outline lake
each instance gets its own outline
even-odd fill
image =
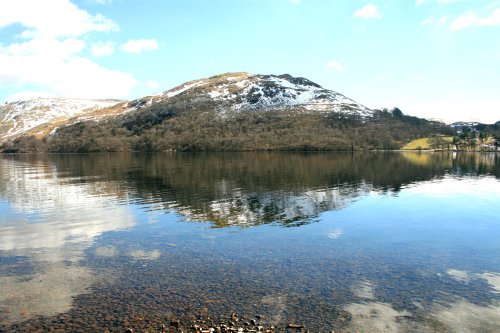
[[[262,323],[283,330],[288,323],[300,323],[315,332],[500,332],[500,155],[387,152],[357,153],[259,153],[182,154],[178,153],[132,154],[0,155],[0,332],[121,332],[130,327],[136,332],[154,330],[173,319],[188,320],[200,315],[226,320],[233,312],[246,319],[260,314]]]

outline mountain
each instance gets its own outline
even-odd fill
[[[500,130],[500,121],[497,122],[493,124],[487,124],[476,122],[464,122],[460,121],[462,122],[456,122],[449,125],[452,128],[459,134],[460,134],[466,131],[479,132],[477,131],[490,132],[499,132]]]
[[[117,104],[121,101],[115,100],[93,100],[79,99],[57,98],[36,98],[7,103],[0,107],[0,141],[20,136],[28,133],[40,136],[46,135],[58,125],[67,123],[71,119],[87,119],[100,116],[95,112],[97,111]]]
[[[308,111],[315,112],[342,112],[354,114],[367,118],[373,114],[371,110],[337,92],[325,89],[310,80],[300,77],[296,78],[287,74],[281,75],[255,75],[242,72],[240,73],[229,73],[216,76],[210,78],[191,81],[163,93],[159,99],[163,100],[173,98],[177,96],[187,97],[194,101],[202,102],[208,100],[217,104],[216,109],[222,114],[229,111],[256,110],[295,107],[301,107]]]
[[[0,140],[12,139],[24,135],[47,136],[54,128],[86,120],[101,120],[111,115],[116,115],[128,111],[142,109],[161,102],[189,99],[192,104],[215,104],[215,109],[222,115],[231,112],[250,110],[278,109],[296,107],[301,107],[306,112],[341,112],[367,118],[373,114],[371,110],[337,92],[325,89],[319,85],[305,78],[296,78],[289,75],[257,75],[241,72],[239,73],[229,73],[188,82],[162,93],[128,102],[116,100],[93,100],[58,98],[38,98],[7,103],[0,107]]]
[[[95,104],[92,111],[65,118],[42,118],[50,121],[43,126],[50,130],[39,131],[37,127],[17,138],[10,132],[9,141],[3,144],[3,151],[20,151],[45,150],[57,152],[125,151],[202,150],[341,150],[364,149],[397,149],[410,139],[445,131],[444,124],[407,116],[400,112],[371,110],[339,93],[325,89],[308,79],[287,75],[257,75],[241,72],[224,74],[188,82],[165,92],[127,102],[110,101],[101,105]],[[52,112],[58,115],[57,104],[54,108],[37,114],[42,115]]]

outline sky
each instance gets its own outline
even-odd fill
[[[341,93],[370,108],[399,107],[405,114],[450,122],[462,120],[492,123],[500,120],[500,0],[141,0],[0,0],[0,103],[38,96],[59,96],[79,98],[108,98],[133,99],[170,89],[187,81],[224,73],[244,71],[256,74],[288,74],[308,78],[324,87]]]

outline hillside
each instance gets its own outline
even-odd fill
[[[3,151],[96,152],[101,151],[154,151],[177,150],[183,151],[216,150],[333,150],[398,149],[412,139],[436,133],[448,134],[449,129],[443,124],[403,115],[401,111],[395,112],[371,110],[339,93],[325,89],[310,80],[286,75],[254,75],[246,73],[229,73],[208,78],[192,81],[162,93],[115,105],[111,108],[121,112],[106,113],[106,116],[72,120],[52,133],[36,137],[28,135],[20,137],[3,144]]]
[[[24,135],[34,135],[38,137],[42,137],[48,134],[55,128],[60,125],[71,123],[70,120],[77,121],[99,117],[99,111],[116,105],[121,101],[115,100],[94,100],[59,98],[33,98],[35,99],[24,100],[7,103],[0,107],[0,141],[11,139]]]

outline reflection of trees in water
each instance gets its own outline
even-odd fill
[[[4,156],[8,159],[17,159],[33,163],[41,159],[56,167],[59,176],[66,182],[86,183],[97,192],[103,192],[123,198],[132,197],[146,203],[159,203],[163,209],[175,209],[191,219],[213,221],[217,226],[236,225],[251,225],[269,223],[280,223],[284,225],[295,225],[307,223],[321,212],[340,209],[360,195],[369,191],[398,192],[406,185],[443,176],[448,173],[460,175],[477,175],[490,174],[500,177],[500,160],[497,154],[444,154],[383,152],[375,153],[261,153],[182,153],[68,155],[20,156]]]
[[[496,153],[483,153],[479,154],[475,153],[463,153],[461,154],[455,154],[453,160],[453,172],[460,175],[468,175],[473,176],[478,175],[489,174],[493,175],[497,178],[500,178],[500,154]]]

